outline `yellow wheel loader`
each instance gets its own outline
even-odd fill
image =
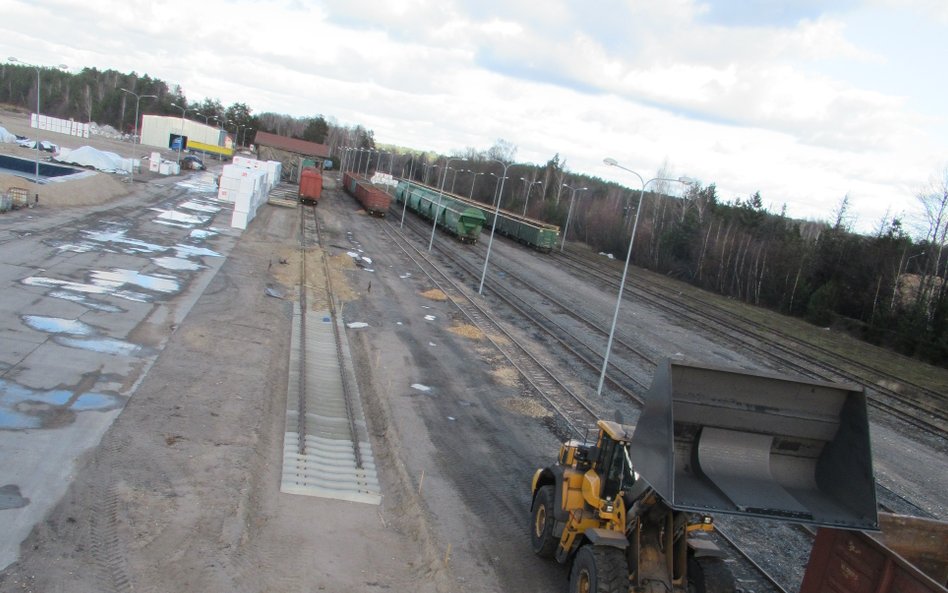
[[[569,564],[571,593],[730,593],[735,587],[722,551],[712,542],[713,513],[726,513],[849,529],[876,530],[878,522],[865,396],[861,388],[677,362],[666,361],[659,366],[636,427],[600,420],[596,438],[563,443],[556,464],[536,471],[532,481],[531,544],[536,555]]]

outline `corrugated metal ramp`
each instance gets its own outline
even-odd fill
[[[340,324],[336,328],[342,344],[338,348],[333,330],[334,321],[329,311],[310,311],[306,314],[302,333],[299,304],[294,304],[294,314],[289,375],[283,469],[281,485],[282,492],[375,504],[380,504],[381,493],[370,443],[344,331]],[[343,371],[352,379],[343,385]],[[304,422],[300,422],[300,409],[305,410]],[[305,360],[301,360],[301,352],[305,352]],[[301,394],[304,406],[300,406]]]

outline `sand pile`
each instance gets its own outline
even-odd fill
[[[13,175],[0,173],[0,193],[4,193],[11,187],[23,188],[27,190],[31,199],[38,194],[39,198],[39,207],[57,207],[84,206],[100,204],[121,196],[127,195],[131,189],[128,184],[111,175],[102,173],[94,173],[84,178],[67,181],[44,184],[36,184],[30,180]]]

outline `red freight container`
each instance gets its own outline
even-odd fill
[[[363,207],[369,214],[384,217],[388,209],[391,202],[391,197],[388,193],[367,181],[359,176],[346,172],[343,177],[343,184],[345,191],[354,197]]]
[[[391,202],[391,196],[387,193],[374,185],[365,182],[357,184],[356,197],[368,213],[383,217],[385,216]]]
[[[311,167],[307,167],[302,169],[300,176],[299,189],[299,197],[301,202],[316,204],[321,196],[322,186],[322,177],[318,169]]]
[[[948,593],[948,523],[898,515],[879,514],[881,533],[870,535],[863,532],[821,528],[817,536],[804,577],[800,593]]]

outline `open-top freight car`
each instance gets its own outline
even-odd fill
[[[318,168],[312,167],[306,167],[300,172],[299,189],[299,198],[300,202],[305,203],[317,204],[321,196],[322,188],[322,176]]]
[[[536,249],[548,253],[555,247],[560,231],[559,227],[509,211],[501,209],[496,226],[497,232]],[[494,209],[490,206],[462,196],[446,193],[445,197],[464,205],[480,210],[484,216],[484,227],[489,228],[493,225]],[[413,190],[438,193],[438,190],[427,185],[401,180],[398,191],[403,193],[410,186]]]
[[[343,184],[345,191],[355,198],[369,214],[375,215],[381,217],[385,216],[391,202],[391,197],[388,193],[361,177],[350,172],[346,172],[343,177]]]
[[[480,209],[471,207],[463,202],[448,194],[439,195],[439,190],[430,187],[416,184],[411,185],[401,180],[396,188],[395,196],[398,203],[403,203],[407,202],[406,207],[422,217],[431,220],[437,220],[436,224],[457,237],[461,242],[475,244],[485,222],[485,216]]]

